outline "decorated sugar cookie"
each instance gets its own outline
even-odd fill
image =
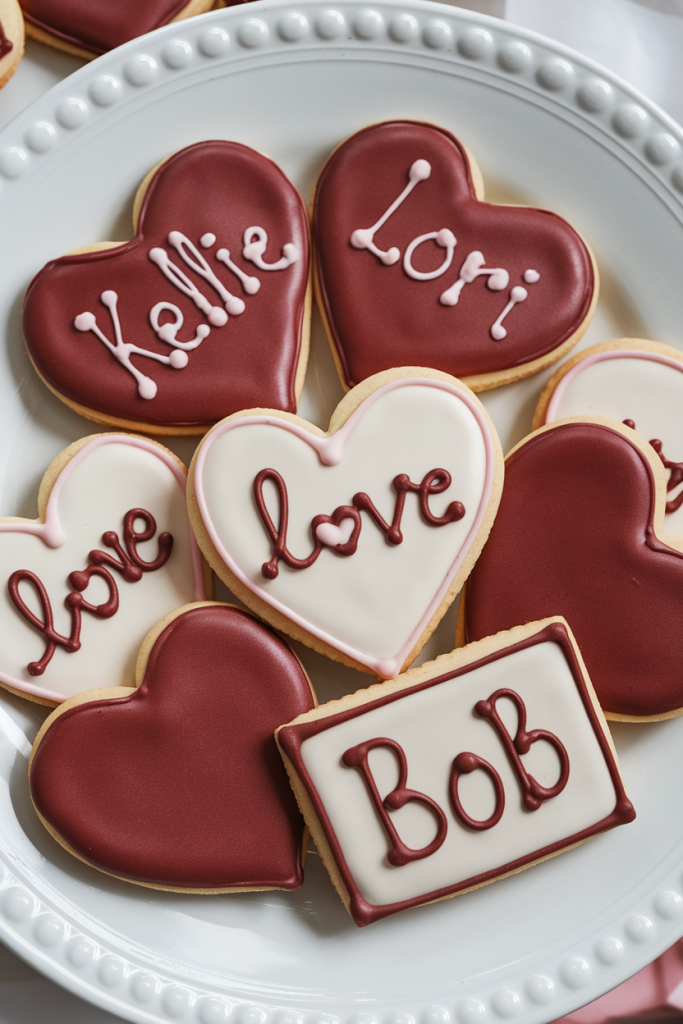
[[[499,442],[485,410],[470,390],[453,378],[430,370],[406,368],[373,377],[347,395],[334,413],[327,434],[304,420],[272,410],[254,409],[224,420],[205,437],[192,463],[188,495],[191,519],[201,547],[211,565],[242,601],[273,625],[330,657],[367,672],[391,678],[414,659],[459,590],[487,536],[499,499],[502,480]]]
[[[18,0],[0,0],[0,88],[8,82],[16,70],[24,52],[24,22]]]
[[[76,55],[90,59],[163,25],[208,11],[212,6],[214,0],[146,0],[142,3],[136,0],[45,0],[21,0],[28,34],[42,42]]]
[[[624,789],[611,739],[577,647],[564,620],[557,618],[520,626],[413,669],[393,682],[379,684],[304,714],[276,734],[299,803],[334,884],[357,925],[364,926],[399,911],[456,895],[523,869],[610,828],[632,821],[636,815]]]
[[[140,644],[153,624],[174,607],[205,596],[203,563],[187,519],[185,501],[186,468],[171,452],[151,440],[126,434],[103,434],[83,438],[62,452],[47,470],[38,495],[38,520],[7,518],[0,520],[0,577],[4,597],[0,601],[0,686],[41,703],[54,705],[93,685],[118,686],[130,678]]]
[[[163,434],[198,434],[228,414],[260,404],[295,412],[307,361],[310,313],[307,212],[299,193],[272,161],[238,142],[202,142],[177,152],[147,176],[139,190],[134,209],[135,237],[128,243],[100,243],[50,262],[36,275],[26,294],[23,312],[24,338],[35,368],[51,390],[77,412],[98,422]]]
[[[683,712],[683,635],[679,629],[683,596],[683,541],[665,535],[666,472],[654,448],[629,427],[608,419],[578,417],[547,425],[523,440],[507,457],[505,489],[493,530],[467,585],[460,611],[459,642],[474,641],[517,623],[559,613],[566,618],[576,638],[601,705],[608,719],[654,722]]]
[[[541,397],[534,418],[534,428],[569,416],[586,415],[606,416],[631,426],[653,445],[667,471],[668,479],[664,529],[667,534],[683,535],[683,432],[683,353],[672,347],[640,339],[618,339],[589,348],[562,365],[550,380]]]
[[[419,122],[399,121],[374,125],[353,135],[331,155],[318,180],[312,205],[317,295],[343,385],[348,388],[379,371],[402,365],[428,365],[463,379],[476,392],[529,375],[557,360],[579,340],[592,318],[598,295],[597,267],[585,242],[560,215],[536,208],[498,206],[483,202],[483,185],[478,168],[462,144],[447,130]]]
[[[274,888],[295,889],[301,885],[306,833],[272,735],[280,722],[316,706],[307,676],[293,653],[274,632],[235,606],[207,602],[185,606],[166,616],[145,639],[137,664],[134,686],[90,690],[69,700],[48,718],[35,741],[30,767],[31,796],[44,825],[69,852],[102,871],[146,886],[192,892],[224,892]]]

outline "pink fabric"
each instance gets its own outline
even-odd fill
[[[683,1021],[683,1008],[683,939],[674,945],[650,965],[616,988],[588,1005],[560,1019],[554,1024],[603,1024],[610,1021],[629,1019],[647,1021],[664,1020]]]

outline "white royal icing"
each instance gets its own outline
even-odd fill
[[[320,639],[387,678],[396,674],[442,601],[479,530],[489,500],[493,475],[493,441],[477,402],[468,393],[442,381],[423,379],[395,380],[372,393],[335,434],[325,438],[279,417],[254,416],[226,421],[212,430],[201,444],[195,465],[194,484],[200,513],[215,548],[232,573],[257,596]],[[460,501],[466,507],[463,519],[440,527],[429,526],[421,516],[416,494],[407,494],[402,525],[403,543],[392,547],[365,512],[356,552],[347,558],[325,549],[315,563],[305,570],[293,570],[281,562],[276,579],[265,580],[260,569],[272,557],[272,546],[254,500],[254,479],[266,467],[281,473],[289,493],[288,547],[297,557],[306,558],[312,549],[311,521],[317,514],[330,515],[338,506],[349,505],[357,491],[367,492],[385,519],[391,521],[397,497],[391,482],[400,473],[419,483],[429,471],[441,467],[453,475],[449,489],[430,498],[432,513],[442,516],[451,501]],[[268,480],[263,495],[275,524],[280,518],[276,491]]]
[[[44,522],[0,522],[0,679],[16,690],[58,701],[90,687],[133,686],[135,662],[144,637],[158,620],[175,607],[204,597],[202,562],[190,528],[185,505],[185,474],[171,455],[155,443],[126,435],[106,434],[94,437],[70,459],[52,487]],[[103,533],[114,530],[122,540],[124,516],[132,508],[141,508],[155,516],[157,530],[152,540],[139,544],[139,553],[147,562],[156,558],[159,534],[169,532],[173,537],[173,547],[167,562],[154,572],[145,572],[137,582],[127,582],[117,570],[111,569],[119,594],[119,611],[105,620],[86,613],[82,614],[81,649],[70,653],[58,645],[42,676],[30,676],[26,665],[39,659],[46,648],[45,638],[16,610],[7,586],[13,572],[26,569],[38,575],[49,595],[56,631],[68,637],[72,621],[64,602],[69,590],[68,574],[87,568],[89,551],[97,549],[114,554],[102,541]],[[103,579],[93,576],[83,596],[94,605],[106,600],[109,592]],[[27,605],[42,621],[44,615],[32,587],[22,582],[19,592]]]
[[[403,266],[407,275],[416,280],[423,281],[435,279],[445,273],[451,264],[457,240],[451,231],[446,228],[421,235],[414,239],[407,247],[404,255]],[[446,249],[446,254],[442,263],[437,269],[429,272],[418,272],[412,265],[412,255],[415,249],[424,242],[433,239],[439,247]]]
[[[503,321],[517,304],[525,301],[528,296],[527,290],[521,286],[516,286],[511,289],[509,300],[505,307],[490,329],[490,333],[492,338],[497,341],[504,339],[507,335],[507,329],[502,326]]]
[[[600,822],[614,811],[617,797],[608,767],[561,647],[548,640],[517,651],[452,679],[403,697],[335,725],[303,741],[300,754],[327,813],[349,869],[363,898],[375,906],[393,904],[453,886],[564,840]],[[387,862],[388,840],[360,772],[342,764],[344,751],[377,736],[396,740],[406,753],[408,787],[434,799],[446,814],[448,829],[443,845],[431,855],[397,867]],[[491,722],[474,714],[474,706],[501,688],[513,689],[526,705],[528,730],[539,728],[555,733],[569,757],[569,779],[563,791],[532,812],[523,809],[519,784]],[[489,762],[500,775],[505,793],[505,807],[499,823],[483,832],[465,828],[454,814],[447,787],[453,759],[462,751],[473,752]],[[390,815],[402,841],[413,849],[422,849],[435,838],[435,816],[414,800]],[[461,803],[472,819],[486,820],[494,810],[494,789],[488,775],[482,769],[460,777],[458,786]],[[556,752],[547,741],[539,740],[522,759],[526,770],[544,787],[557,784],[560,766]],[[398,772],[396,756],[387,748],[374,748],[369,755],[369,764],[382,799],[397,785]],[[508,731],[514,736],[518,719],[512,701],[502,697],[496,707]]]
[[[480,251],[476,250],[468,254],[460,269],[458,280],[448,289],[441,294],[439,298],[440,303],[447,306],[452,306],[457,304],[461,291],[465,284],[471,283],[479,276],[487,275],[487,285],[490,290],[497,291],[506,288],[509,282],[509,272],[503,268],[486,268],[484,255]]]
[[[428,179],[431,174],[431,166],[427,160],[418,159],[411,166],[408,173],[409,182],[397,198],[371,227],[363,229],[356,229],[352,234],[350,240],[352,246],[357,249],[366,249],[372,253],[384,264],[389,266],[395,264],[400,259],[400,249],[393,247],[386,251],[381,250],[374,244],[374,237],[376,233],[387,221],[420,182]]]
[[[546,414],[546,423],[570,416],[583,415],[600,415],[622,422],[627,419],[634,421],[639,434],[647,440],[657,439],[662,441],[664,454],[671,462],[683,461],[683,363],[657,352],[629,350],[612,350],[594,354],[577,363],[559,382],[551,398]],[[683,536],[683,506],[665,517],[664,528],[668,534]],[[674,499],[680,491],[675,490],[667,496]]]
[[[301,254],[298,248],[294,243],[288,242],[283,246],[281,258],[273,263],[267,263],[262,259],[268,244],[268,238],[266,230],[259,226],[253,226],[246,229],[244,233],[242,254],[244,258],[250,260],[260,269],[266,271],[277,271],[285,269],[300,259]]]

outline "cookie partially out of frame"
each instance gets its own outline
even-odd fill
[[[274,162],[243,144],[220,140],[197,143],[175,153],[148,174],[137,193],[133,214],[135,237],[126,243],[100,242],[49,262],[31,282],[24,300],[22,323],[27,350],[37,372],[53,393],[78,413],[98,423],[158,434],[200,434],[226,415],[259,404],[295,413],[303,384],[309,346],[310,306],[307,212],[300,194]]]
[[[98,682],[101,686],[120,686],[131,676],[141,641],[159,618],[180,604],[206,597],[205,567],[188,522],[185,503],[186,468],[176,456],[157,442],[130,434],[112,433],[84,437],[60,453],[47,469],[38,494],[38,519],[0,518],[0,686],[42,704],[55,705]]]
[[[62,846],[86,863],[116,877],[150,887],[191,893],[252,891],[272,888],[297,889],[301,884],[307,836],[272,735],[277,723],[315,707],[315,698],[306,673],[285,642],[247,612],[230,605],[202,602],[180,607],[157,624],[142,644],[135,673],[135,686],[90,690],[69,700],[47,719],[34,743],[29,772],[31,796],[43,823]]]
[[[606,718],[634,722],[657,721],[683,714],[683,633],[680,628],[683,599],[683,538],[669,536],[665,516],[667,482],[664,467],[655,449],[632,428],[607,418],[579,416],[545,425],[520,442],[507,457],[504,494],[489,539],[469,579],[459,608],[458,643],[477,640],[518,623],[556,614],[565,616],[575,636]]]
[[[222,421],[205,436],[193,459],[188,486],[189,514],[200,546],[213,569],[246,605],[279,629],[332,658],[364,671],[390,679],[413,661],[467,578],[493,523],[502,485],[500,444],[482,404],[464,384],[438,371],[408,367],[376,375],[345,396],[333,415],[328,433],[297,417],[270,409],[251,409]]]
[[[28,35],[51,46],[84,58],[90,59],[163,25],[208,11],[212,6],[214,0],[109,0],[21,0]]]
[[[450,897],[504,877],[572,847],[598,833],[633,820],[635,813],[624,788],[611,738],[571,631],[562,618],[550,618],[500,633],[411,670],[394,680],[319,707],[277,730],[276,736],[298,801],[333,882],[356,924],[361,927],[402,910]]]
[[[0,89],[8,82],[16,70],[24,52],[25,38],[24,22],[20,6],[16,0],[0,0]]]
[[[477,392],[536,373],[568,352],[586,331],[596,307],[599,286],[597,266],[588,245],[571,225],[555,212],[529,207],[485,203],[482,176],[466,147],[446,129],[419,122],[403,120],[372,125],[354,134],[332,153],[318,179],[311,205],[316,295],[343,385],[347,388],[376,373],[401,364],[431,366],[460,378]]]
[[[671,346],[644,339],[614,339],[586,349],[563,364],[551,378],[541,396],[534,416],[533,429],[569,416],[586,415],[605,416],[632,426],[654,447],[668,474],[664,527],[668,535],[683,536],[683,432],[683,352]]]

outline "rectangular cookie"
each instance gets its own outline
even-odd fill
[[[405,673],[398,678],[312,710],[277,730],[276,737],[300,807],[337,890],[357,925],[363,926],[399,911],[456,895],[523,869],[635,817],[621,777],[612,741],[572,634],[563,618],[554,617],[499,633]]]

